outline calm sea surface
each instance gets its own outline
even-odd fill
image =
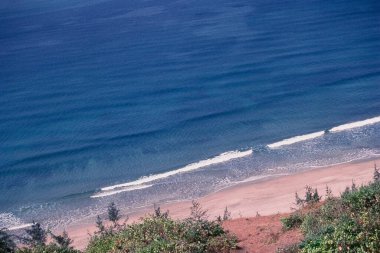
[[[125,209],[162,201],[194,198],[242,180],[273,174],[294,172],[299,170],[376,156],[380,151],[380,85],[380,1],[341,1],[203,0],[154,1],[116,0],[1,0],[0,8],[0,226],[10,227],[40,219],[54,225],[99,213],[112,200]],[[332,131],[334,127],[352,122],[360,123],[343,127],[343,131]],[[292,136],[297,138],[277,143]],[[318,132],[329,129],[329,133]]]

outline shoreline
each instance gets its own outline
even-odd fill
[[[212,165],[218,164],[239,158],[250,156],[254,151],[253,147],[246,150],[236,150],[224,152],[218,155],[191,163],[182,167],[174,169],[164,172],[141,177],[135,180],[123,183],[119,183],[102,187],[99,192],[94,193],[90,198],[96,198],[108,196],[124,192],[148,188],[154,185],[150,184],[146,184],[154,181],[172,176],[177,174],[197,170]],[[347,123],[316,132],[303,134],[280,140],[270,144],[267,144],[266,147],[274,150],[279,148],[301,142],[310,140],[321,137],[327,134],[333,134],[348,130],[375,124],[380,122],[380,116],[376,116],[368,119]]]
[[[332,191],[333,195],[337,195],[354,182],[357,185],[365,184],[372,180],[374,165],[380,158],[376,157],[367,159],[357,160],[335,165],[315,168],[310,168],[293,174],[285,175],[270,176],[250,181],[243,181],[204,196],[197,199],[203,208],[207,210],[209,218],[214,218],[222,214],[226,206],[231,213],[233,219],[244,217],[253,217],[258,213],[261,215],[270,215],[280,213],[289,213],[294,205],[294,196],[296,192],[302,195],[304,191],[305,186],[308,185],[318,189],[320,195],[324,195],[327,185]],[[89,235],[95,231],[95,220],[91,220],[87,219],[71,225],[66,228],[66,230],[74,241],[73,246],[79,249],[85,248],[89,239]],[[188,217],[190,213],[191,200],[178,201],[160,204],[161,210],[165,211],[168,210],[171,217],[178,219]],[[145,216],[153,211],[153,205],[138,208],[127,214],[129,216],[128,223],[134,222]]]

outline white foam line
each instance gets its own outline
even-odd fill
[[[137,186],[125,188],[122,188],[118,190],[104,191],[98,193],[91,196],[89,197],[93,198],[96,198],[108,196],[116,194],[123,192],[132,191],[142,189],[148,188],[152,186],[153,185],[140,185],[142,186]]]
[[[241,181],[236,182],[237,184],[240,183],[245,183],[255,181],[262,179],[273,177],[283,176],[290,175],[287,173],[281,173],[277,174],[273,174],[257,176],[253,176],[248,178]]]
[[[251,149],[246,151],[234,151],[223,153],[215,157],[205,160],[200,161],[196,163],[193,163],[181,168],[163,173],[153,175],[149,176],[143,177],[135,181],[115,185],[101,188],[102,191],[108,191],[124,187],[135,186],[140,185],[151,182],[156,180],[165,178],[181,173],[189,172],[195,170],[208,166],[229,161],[235,159],[251,155],[253,152]]]
[[[380,122],[380,116],[376,117],[364,120],[341,125],[333,128],[328,131],[330,132],[338,132],[351,129],[360,127],[373,124],[378,123]]]
[[[321,131],[313,133],[297,136],[277,142],[273,143],[268,145],[269,148],[273,149],[278,148],[282,146],[289,145],[299,142],[307,140],[310,140],[321,136],[324,135],[324,131]]]
[[[24,224],[16,226],[14,226],[7,229],[11,231],[13,230],[16,230],[25,228],[29,227],[33,225],[32,223],[27,223],[29,224]]]

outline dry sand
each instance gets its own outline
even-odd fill
[[[253,217],[258,213],[261,215],[270,215],[280,213],[289,213],[294,206],[295,192],[302,194],[306,185],[318,188],[320,193],[324,195],[327,184],[335,196],[341,192],[354,181],[356,185],[365,184],[372,180],[375,160],[358,161],[305,171],[300,173],[257,181],[242,183],[208,195],[198,199],[204,209],[208,209],[208,214],[211,219],[222,214],[226,206],[227,206],[234,219],[245,217]],[[95,229],[94,225],[85,222],[68,227],[67,231],[74,241],[74,247],[82,249],[86,246],[89,237],[87,233],[92,233]],[[169,210],[171,217],[178,218],[188,217],[191,204],[191,201],[181,201],[183,202],[170,203],[161,205],[161,210]],[[148,208],[142,208],[130,215],[130,222],[138,220],[138,218],[152,212],[152,207]]]

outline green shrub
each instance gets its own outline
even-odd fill
[[[226,205],[224,212],[222,221],[223,220],[224,221],[232,219],[231,218],[231,213],[228,209]]]
[[[193,202],[192,216],[184,220],[174,220],[170,218],[167,212],[163,213],[156,208],[154,214],[142,219],[141,222],[128,225],[112,233],[107,233],[97,234],[92,237],[85,253],[99,253],[110,252],[119,253],[124,252],[147,253],[170,253],[174,252],[181,253],[190,252],[199,253],[203,252],[216,253],[221,253],[230,252],[230,250],[236,248],[237,240],[234,236],[225,231],[219,222],[206,220],[206,214],[197,202]]]
[[[121,217],[120,215],[120,211],[116,206],[114,202],[112,202],[108,205],[107,210],[109,222],[110,221],[112,222],[115,227]]]
[[[0,229],[0,253],[10,253],[15,251],[16,247],[16,245],[9,234],[7,232],[5,229]]]
[[[88,245],[87,248],[86,252],[95,253],[99,253],[110,252],[115,246],[116,240],[116,236],[112,234],[99,234],[101,235],[96,235],[92,236]]]
[[[315,188],[314,190],[312,187],[308,186],[306,186],[305,199],[305,203],[308,204],[313,204],[319,202],[321,198],[319,195],[318,190]]]
[[[37,246],[41,246],[45,245],[47,238],[47,231],[45,231],[42,227],[40,223],[33,221],[33,223],[31,227],[25,230],[27,236],[28,237],[24,238],[24,242],[28,245],[32,246],[33,247]]]
[[[15,245],[11,251],[2,251],[0,248],[0,253],[6,253],[4,252],[15,253],[13,252],[20,253],[80,253],[80,251],[76,250],[71,247],[72,240],[69,237],[65,230],[62,235],[56,235],[51,232],[46,230],[42,228],[42,226],[38,223],[33,222],[33,225],[29,228],[25,230],[27,236],[23,237],[15,236],[19,240],[29,247],[16,248]],[[50,235],[51,243],[45,244],[48,239],[48,235]]]
[[[65,248],[55,244],[51,244],[47,245],[39,245],[29,248],[25,248],[19,249],[18,248],[17,253],[80,253],[80,251],[70,248]]]
[[[283,225],[283,229],[285,230],[289,230],[298,227],[302,224],[303,219],[300,213],[296,212],[285,218],[280,219]]]
[[[295,204],[299,207],[303,207],[309,205],[313,205],[321,200],[321,197],[320,197],[317,189],[315,188],[316,189],[311,188],[313,187],[307,186],[305,188],[305,197],[303,198],[299,197],[298,193],[296,191],[295,196]],[[329,191],[328,187],[326,190]]]
[[[298,253],[300,249],[299,244],[292,244],[282,248],[278,248],[276,251],[276,253]]]
[[[374,171],[373,178],[374,182],[379,182],[380,180],[380,173],[378,169],[377,168],[376,163],[374,166]]]
[[[332,198],[327,200],[321,207],[306,214],[302,223],[301,228],[305,236],[305,238],[301,245],[301,252],[309,253],[338,252],[373,253],[380,252],[380,183],[376,182],[366,186],[348,188],[341,196],[341,198]]]

